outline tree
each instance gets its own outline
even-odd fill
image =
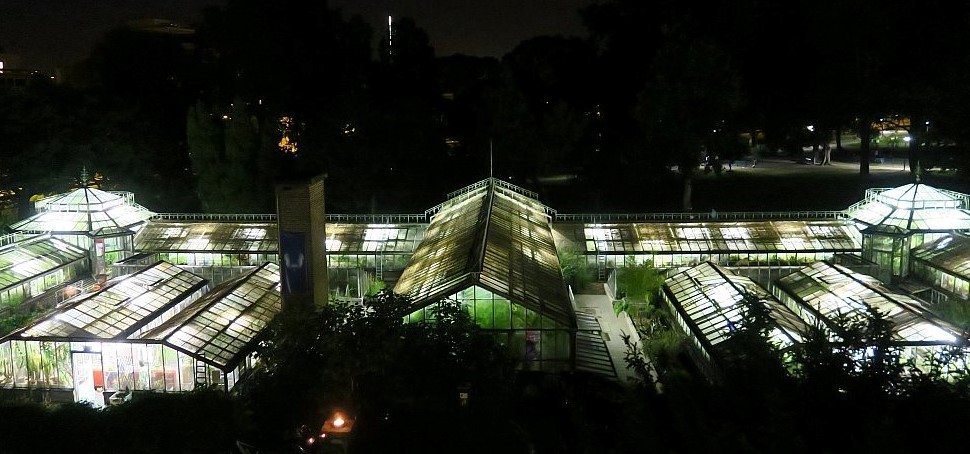
[[[721,130],[730,126],[729,121],[741,104],[740,80],[733,70],[729,57],[714,43],[692,37],[687,29],[677,28],[669,33],[666,41],[655,57],[653,75],[638,98],[637,111],[647,138],[649,150],[655,162],[677,166],[683,180],[683,209],[689,212],[692,208],[691,197],[692,181],[706,144]]]
[[[440,429],[462,413],[458,396],[459,387],[470,390],[469,408],[477,412],[488,413],[505,402],[513,376],[514,363],[505,348],[495,343],[492,337],[482,334],[464,308],[456,302],[446,300],[435,306],[433,320],[407,324],[404,318],[413,308],[407,298],[384,291],[358,305],[332,304],[310,312],[285,313],[268,328],[268,335],[257,351],[264,364],[240,392],[255,413],[256,425],[268,443],[286,431],[304,424],[317,428],[328,415],[328,409],[336,407],[348,408],[359,416],[361,425],[387,431],[412,430],[412,436],[429,443],[445,438]],[[363,438],[387,436],[377,431]],[[377,438],[362,443],[384,443]],[[402,442],[395,437],[384,442]]]

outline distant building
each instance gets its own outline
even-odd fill
[[[22,63],[19,55],[13,54],[0,53],[0,89],[22,89],[26,87],[29,80],[36,72],[22,66]]]

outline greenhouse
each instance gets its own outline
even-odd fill
[[[385,283],[393,285],[423,238],[427,224],[413,223],[389,224],[365,223],[328,223],[326,227],[326,244],[330,286],[332,295],[339,297],[352,297],[359,298],[365,295],[372,286],[379,286]]]
[[[609,224],[561,222],[553,225],[560,249],[574,249],[585,255],[589,265],[613,267],[650,262],[656,267],[669,268],[694,265],[707,261],[730,266],[772,266],[806,264],[829,258],[838,253],[857,253],[862,250],[858,232],[852,225],[840,220],[824,220],[787,220],[629,223]]]
[[[909,269],[910,250],[924,243],[933,241],[952,231],[970,230],[970,196],[929,186],[918,182],[890,189],[886,188],[867,189],[864,199],[845,210],[846,215],[855,221],[862,232],[862,257],[878,264],[884,273],[880,278],[886,282],[907,276]]]
[[[27,237],[0,247],[0,308],[19,304],[25,300],[38,295],[52,288],[85,277],[89,271],[87,252],[77,247],[47,235],[26,235],[13,235]]]
[[[872,311],[877,311],[891,323],[895,345],[903,348],[903,359],[913,359],[919,362],[928,354],[953,345],[961,345],[966,342],[960,330],[941,320],[937,319],[924,308],[922,302],[912,297],[892,292],[873,277],[853,272],[846,268],[826,262],[819,262],[776,281],[773,293],[782,302],[809,324],[821,323],[830,329],[837,340],[842,331],[840,320],[853,317],[870,318]]]
[[[0,339],[0,387],[74,390],[76,400],[86,400],[103,405],[103,393],[129,389],[175,390],[184,387],[185,383],[167,380],[165,376],[153,376],[148,373],[148,347],[137,349],[127,342],[170,318],[202,294],[207,285],[205,280],[168,263],[159,262],[134,274],[109,280],[99,291],[80,295],[65,302],[52,314]],[[179,353],[172,349],[172,365],[183,362]]]
[[[192,368],[197,383],[221,385],[227,390],[232,388],[245,370],[251,367],[254,359],[251,354],[254,344],[263,330],[282,309],[279,287],[280,274],[278,265],[267,262],[247,274],[223,283],[186,307],[176,315],[154,328],[137,336],[137,341],[160,343],[163,350],[171,349],[179,353],[188,355],[195,363]],[[177,371],[180,377],[185,374],[181,371]]]
[[[661,296],[667,308],[679,327],[686,333],[700,358],[699,364],[710,377],[716,376],[716,363],[724,342],[729,341],[731,336],[743,323],[746,309],[742,302],[746,298],[755,298],[764,304],[774,325],[770,339],[778,346],[784,349],[801,342],[809,327],[797,316],[765,290],[748,278],[736,275],[710,262],[706,262],[669,277],[663,285]]]
[[[108,192],[88,187],[84,187],[71,192],[43,199],[35,203],[36,215],[12,225],[11,228],[20,232],[48,232],[56,237],[90,252],[95,274],[102,274],[111,263],[126,256],[133,249],[132,236],[154,214],[148,210],[134,202],[133,194],[126,192]]]
[[[181,222],[165,220],[152,220],[134,237],[134,250],[143,253],[154,253],[158,259],[179,265],[197,266],[256,266],[267,261],[278,261],[278,230],[276,222]]]
[[[488,179],[454,193],[450,199],[436,208],[424,237],[393,290],[411,297],[414,311],[408,318],[413,322],[431,317],[428,307],[443,299],[459,300],[482,328],[496,337],[520,356],[526,369],[552,371],[572,369],[572,349],[576,323],[569,295],[562,277],[549,223],[551,211],[536,201],[532,193],[496,179]]]
[[[924,244],[912,251],[911,256],[911,276],[931,286],[931,300],[936,303],[954,298],[965,301],[970,297],[970,237],[959,233],[945,235],[945,236],[933,242]]]

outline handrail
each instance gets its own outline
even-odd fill
[[[205,221],[228,222],[253,221],[276,222],[276,214],[251,214],[229,213],[157,213],[149,219],[156,221]]]
[[[805,219],[845,219],[845,214],[841,211],[792,211],[788,212],[776,211],[772,212],[690,212],[680,213],[676,212],[658,213],[615,213],[595,214],[585,213],[581,214],[559,213],[555,215],[554,222],[627,222],[642,221],[646,222],[657,221],[719,221],[742,220],[782,220]]]
[[[157,213],[150,218],[155,221],[197,221],[220,222],[277,222],[277,215],[270,213],[256,214],[223,213]],[[389,224],[399,224],[403,223],[416,224],[428,223],[426,214],[400,213],[398,214],[326,214],[326,222]]]
[[[426,214],[326,214],[327,222],[365,223],[382,224],[423,224],[428,222]]]
[[[0,247],[16,243],[25,240],[29,238],[36,237],[41,235],[44,233],[33,233],[15,232],[10,234],[0,235]]]

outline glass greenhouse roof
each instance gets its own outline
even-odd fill
[[[846,268],[826,262],[818,262],[774,282],[776,286],[797,301],[800,306],[808,308],[813,318],[817,318],[834,330],[838,330],[837,320],[842,316],[868,316],[870,310],[877,310],[893,325],[894,337],[902,344],[953,344],[961,339],[960,330],[928,314],[921,302],[909,296],[891,292],[873,277],[853,272]]]
[[[166,262],[159,262],[136,273],[113,279],[97,292],[81,295],[62,304],[62,309],[15,334],[22,338],[48,338],[88,340],[93,339],[124,339],[155,320],[159,316],[207,285],[207,280]]]
[[[802,341],[803,335],[808,332],[808,327],[800,318],[749,278],[735,275],[709,262],[705,262],[673,276],[665,281],[664,290],[675,307],[688,322],[701,342],[708,347],[715,346],[728,339],[743,321],[743,306],[741,302],[746,295],[753,295],[765,304],[775,325],[771,335],[772,339],[784,348]]]
[[[43,235],[0,247],[0,290],[18,285],[33,278],[54,270],[60,267],[85,258],[87,252],[63,241]]]
[[[278,228],[276,223],[191,222],[151,221],[140,230],[134,240],[136,250],[146,252],[198,252],[231,253],[278,252]]]
[[[162,324],[137,338],[161,341],[173,347],[218,366],[224,370],[232,369],[247,352],[248,348],[262,331],[281,310],[280,281],[279,267],[272,263],[267,263],[247,274],[223,283]]]
[[[546,208],[521,189],[495,179],[489,179],[469,187],[438,207],[424,236],[393,290],[412,297],[419,308],[473,285],[479,285],[568,326],[575,326],[571,305],[561,273]]]
[[[111,235],[128,233],[151,217],[153,213],[139,205],[135,204],[130,193],[112,193],[90,188],[83,188],[36,202],[38,214],[10,226],[17,231],[50,232],[64,234],[91,235]]]
[[[965,279],[970,280],[970,237],[960,234],[950,234],[933,242],[922,245],[911,252],[913,258],[927,262],[934,267]]]
[[[914,183],[891,189],[881,188],[867,190],[865,199],[846,209],[846,214],[855,220],[869,226],[895,227],[907,231],[941,231],[970,229],[970,214],[967,195],[935,188],[921,183]]]
[[[428,227],[428,224],[369,224],[327,223],[326,228],[326,248],[328,252],[337,253],[413,253],[422,239]]]
[[[555,223],[553,227],[557,234],[589,253],[657,254],[674,253],[751,253],[785,251],[792,252],[807,251],[848,252],[861,250],[858,231],[854,226],[836,220],[822,221],[770,221],[680,222],[633,223],[611,224]]]

